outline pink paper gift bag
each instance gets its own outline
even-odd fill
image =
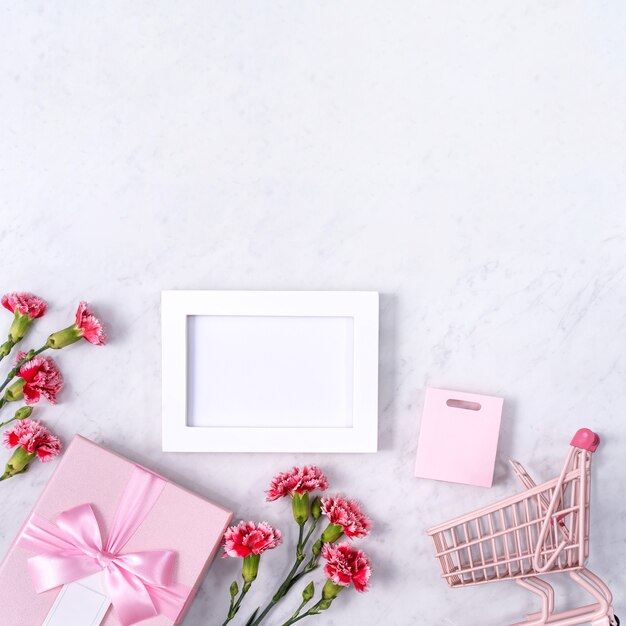
[[[37,545],[39,529],[54,528],[50,523],[58,523],[60,513],[91,510],[98,524],[87,525],[93,532],[98,525],[104,543],[119,538],[120,514],[116,520],[116,512],[133,486],[150,485],[151,499],[140,520],[133,512],[142,507],[126,497],[127,537],[120,542],[119,554],[143,554],[147,551],[174,552],[172,587],[178,594],[171,618],[161,614],[141,621],[141,626],[170,626],[181,621],[204,575],[215,555],[226,527],[232,518],[232,513],[103,448],[78,435],[71,442],[36,504],[0,566],[0,607],[1,623],[13,626],[40,626],[46,618],[62,587],[37,593],[34,586],[32,545]],[[107,626],[120,626],[115,612],[110,607],[101,623]],[[41,527],[36,528],[30,545],[25,540],[37,519]],[[106,564],[111,555],[106,554],[104,560]],[[82,563],[93,563],[93,558]],[[144,496],[136,490],[137,497]]]
[[[419,477],[486,487],[492,486],[503,403],[503,398],[438,389],[427,388],[423,412],[415,468],[415,476]]]

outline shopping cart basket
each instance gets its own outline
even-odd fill
[[[599,444],[599,436],[587,429],[581,429],[575,435],[560,476],[537,486],[520,463],[511,462],[516,474],[527,490],[518,495],[427,530],[435,543],[435,555],[439,562],[443,577],[452,588],[504,580],[513,580],[542,599],[542,611],[527,615],[527,619],[511,626],[572,626],[589,623],[595,626],[619,626],[619,620],[613,612],[611,592],[602,580],[585,567],[589,552],[589,515],[591,459]],[[538,576],[566,571],[573,581],[594,597],[595,603],[562,612],[554,612],[554,591],[551,585]]]

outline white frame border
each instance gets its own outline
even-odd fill
[[[167,290],[162,292],[161,305],[162,327],[162,447],[163,451],[208,452],[298,452],[349,453],[377,451],[378,425],[378,374],[379,296],[377,292],[285,291],[235,291]],[[245,427],[228,428],[187,426],[187,317],[192,315],[352,317],[354,322],[353,417],[352,427],[306,427],[286,428],[264,427],[253,428]]]

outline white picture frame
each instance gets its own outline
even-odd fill
[[[379,297],[377,292],[285,291],[204,291],[170,290],[162,292],[162,446],[164,451],[213,452],[292,452],[353,453],[376,452],[378,431],[378,369]]]

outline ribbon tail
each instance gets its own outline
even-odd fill
[[[158,611],[145,585],[141,579],[133,574],[119,567],[115,563],[111,563],[105,570],[104,578],[106,591],[121,626],[130,626],[151,617],[158,615]]]
[[[167,588],[150,586],[146,587],[159,613],[163,615],[175,623],[187,602],[191,600],[191,587],[180,583],[171,583]]]

